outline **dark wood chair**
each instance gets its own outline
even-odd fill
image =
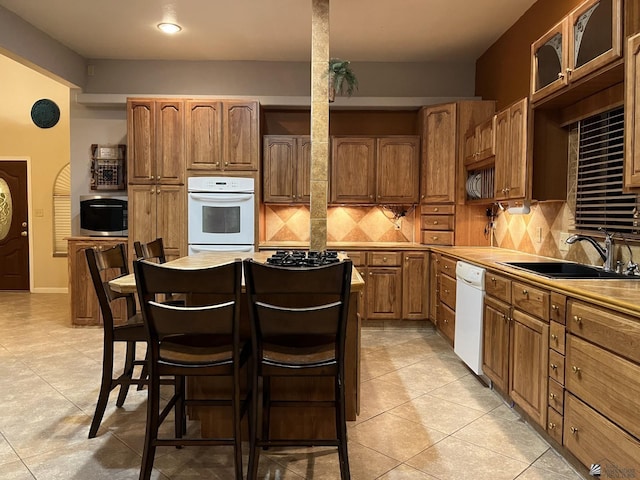
[[[149,260],[155,260],[161,264],[166,263],[165,253],[163,243],[163,239],[160,237],[152,241],[145,244],[143,244],[139,241],[134,241],[134,250],[137,259],[143,258]]]
[[[250,307],[253,357],[252,370],[252,386],[253,396],[250,432],[250,447],[248,480],[257,479],[260,447],[283,446],[338,446],[341,480],[350,479],[347,444],[345,408],[344,375],[345,338],[351,280],[352,262],[348,260],[331,265],[312,268],[288,268],[259,263],[252,260],[244,260],[245,281]],[[272,439],[270,435],[270,409],[277,407],[300,407],[305,405],[311,407],[332,407],[335,411],[336,438],[327,440],[309,439]],[[333,377],[334,395],[333,401],[317,401],[304,399],[272,401],[270,393],[270,378],[279,376],[318,376]],[[262,380],[262,429],[258,426],[260,380]]]
[[[145,480],[151,478],[156,446],[219,445],[234,445],[236,479],[242,479],[241,419],[248,410],[250,393],[241,394],[240,375],[250,356],[250,342],[241,343],[239,329],[242,265],[240,260],[219,266],[199,269],[181,270],[143,260],[135,260],[134,266],[137,288],[145,324],[149,348],[149,379],[146,432],[140,478]],[[190,406],[230,406],[232,411],[233,434],[226,438],[194,438],[186,435],[186,408]],[[224,376],[232,378],[232,392],[225,398],[191,398],[186,395],[185,380],[187,376]],[[175,376],[175,391],[166,406],[160,411],[160,377],[164,375]],[[175,435],[170,438],[158,438],[159,427],[173,408],[175,417]],[[178,306],[157,301],[169,294],[183,294],[190,300],[185,306]]]
[[[90,274],[98,299],[103,322],[103,362],[101,386],[93,419],[90,427],[89,438],[95,438],[107,405],[110,392],[119,385],[120,389],[116,403],[119,408],[124,404],[130,384],[141,386],[146,384],[146,377],[145,360],[136,360],[136,342],[147,342],[141,314],[136,314],[135,294],[122,294],[110,289],[108,281],[116,277],[129,274],[127,263],[125,244],[119,244],[104,250],[93,247],[84,250],[86,256]],[[126,342],[126,348],[124,369],[121,375],[114,377],[113,367],[114,361],[114,342]],[[112,304],[116,301],[123,302],[126,310],[127,323],[123,325],[115,325]],[[143,369],[138,378],[133,377],[135,365],[142,365]]]

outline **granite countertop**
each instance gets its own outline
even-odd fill
[[[327,248],[333,250],[418,250],[425,251],[430,250],[431,246],[413,242],[327,242]],[[269,250],[278,249],[309,249],[309,242],[291,241],[271,241],[258,244],[259,249]]]
[[[431,251],[443,253],[474,264],[500,271],[513,277],[536,282],[553,290],[627,313],[636,316],[640,316],[640,279],[554,279],[528,272],[501,264],[501,262],[526,261],[559,261],[558,259],[529,254],[517,251],[493,247],[442,247],[430,246]]]

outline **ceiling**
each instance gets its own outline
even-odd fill
[[[24,0],[0,0],[1,5],[87,59],[223,60],[309,61],[311,40],[311,0]],[[447,61],[474,61],[533,4],[535,0],[330,0],[330,34],[331,56],[358,61],[410,62]],[[178,22],[184,29],[173,37],[161,33],[155,26],[162,21]]]

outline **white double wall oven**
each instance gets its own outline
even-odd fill
[[[232,251],[253,252],[255,248],[255,187],[253,178],[239,177],[189,177],[188,182],[188,233],[189,255],[204,251]]]

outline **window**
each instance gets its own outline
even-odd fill
[[[65,238],[71,236],[71,211],[70,188],[70,166],[68,163],[58,174],[55,180],[53,192],[53,226],[54,230],[53,235],[53,256],[67,256],[67,242]]]
[[[600,227],[612,232],[639,234],[638,213],[639,207],[637,194],[623,194],[624,117],[623,106],[579,121],[577,125],[578,146],[577,157],[577,175],[575,211],[575,229],[586,231],[597,231]]]

